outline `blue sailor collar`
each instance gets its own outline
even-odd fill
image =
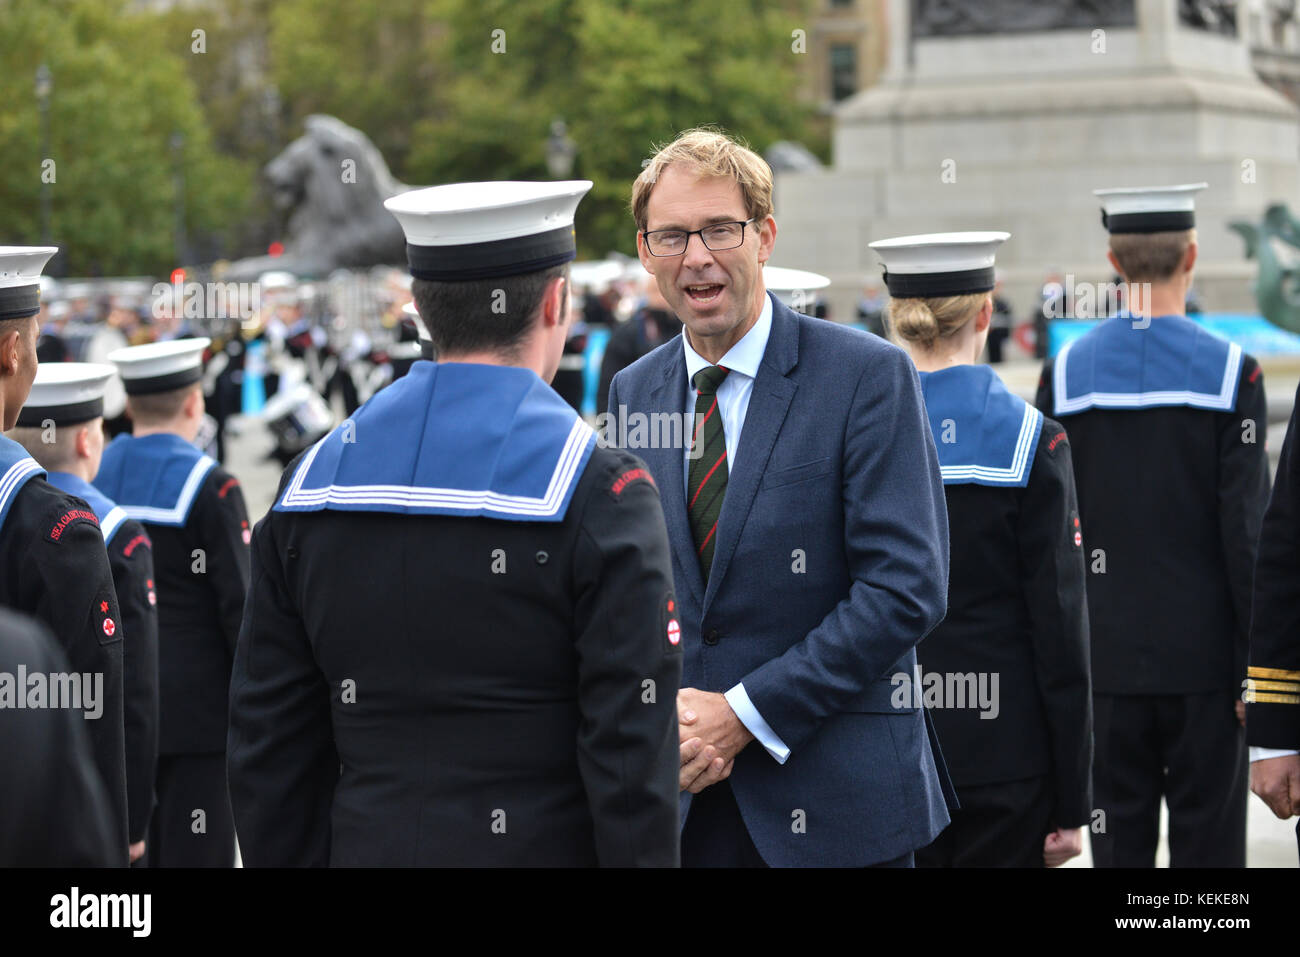
[[[1043,421],[1041,413],[1007,389],[992,368],[986,365],[962,365],[934,372],[921,372],[922,389],[940,463],[942,479],[945,485],[966,484],[1006,487],[1023,487],[1027,485]]]
[[[0,436],[0,528],[2,528],[15,498],[20,489],[32,478],[44,475],[45,471],[27,452],[20,444],[4,436]]]
[[[89,504],[98,518],[105,543],[109,544],[128,516],[124,510],[91,484],[78,476],[63,471],[51,471],[47,476],[47,482],[67,493],[83,499]]]
[[[273,511],[374,511],[422,515],[484,516],[515,521],[560,522],[597,440],[593,429],[531,370],[482,364],[417,362],[406,376],[378,393],[304,455]]]
[[[179,436],[157,433],[140,437],[120,435],[106,447],[94,486],[123,509],[127,516],[147,524],[182,528],[187,521],[202,482],[217,462]]]
[[[1243,357],[1240,346],[1214,334],[1183,316],[1154,317],[1146,327],[1135,326],[1132,317],[1122,315],[1110,318],[1063,348],[1056,358],[1053,373],[1054,415],[1071,415],[1093,408],[1126,409],[1178,406],[1224,411],[1235,409],[1239,375]]]

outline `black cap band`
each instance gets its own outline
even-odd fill
[[[123,379],[126,395],[143,395],[160,393],[175,390],[199,381],[202,377],[202,369],[198,365],[182,371],[159,376],[133,379]]]
[[[1149,233],[1186,230],[1194,228],[1194,210],[1125,213],[1109,215],[1103,209],[1102,214],[1102,224],[1111,233]]]
[[[36,315],[40,308],[40,287],[36,284],[23,286],[0,288],[0,321],[11,319],[25,318]]]
[[[47,420],[52,420],[54,424],[62,426],[78,424],[100,417],[103,412],[103,397],[78,403],[46,407],[26,405],[20,410],[16,423],[20,427],[42,427]]]
[[[511,276],[544,270],[576,259],[576,244],[573,226],[564,226],[547,232],[495,241],[451,246],[424,246],[406,245],[411,276],[421,279],[452,282]]]
[[[975,269],[951,272],[915,274],[884,273],[884,281],[891,296],[895,298],[928,298],[972,294],[991,291],[996,284],[994,267],[990,266]]]

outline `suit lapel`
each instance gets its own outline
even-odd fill
[[[686,509],[684,463],[685,447],[669,447],[653,447],[635,451],[646,460],[659,483],[659,492],[670,543],[696,603],[703,602],[704,583],[695,549]],[[686,382],[685,359],[681,349],[665,349],[666,367],[652,392],[649,408],[667,410],[679,415],[685,410]],[[684,426],[684,441],[689,443],[689,421]],[[651,442],[651,446],[671,446],[672,443]]]
[[[797,364],[798,346],[798,318],[773,296],[772,326],[764,356],[754,383],[741,434],[735,467],[729,474],[727,489],[719,519],[714,559],[703,604],[705,615],[725,576],[774,446],[798,386],[785,375]]]

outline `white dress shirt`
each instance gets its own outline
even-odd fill
[[[730,371],[717,390],[718,410],[722,417],[727,455],[728,474],[735,461],[755,379],[763,358],[772,326],[772,299],[765,294],[761,311],[755,324],[716,364]],[[741,682],[725,693],[725,698],[739,719],[778,763],[784,764],[791,751],[764,720],[750,699]],[[693,384],[694,375],[711,364],[694,350],[684,329],[683,344],[687,373],[685,407],[688,417],[694,415],[698,393]],[[684,450],[684,495],[689,495],[690,447]]]

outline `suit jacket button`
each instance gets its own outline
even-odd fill
[[[712,646],[717,644],[719,640],[719,632],[715,629],[711,629],[704,635],[703,640],[706,645]]]
[[[536,564],[545,565],[549,559],[548,551],[540,550],[535,555]]]

